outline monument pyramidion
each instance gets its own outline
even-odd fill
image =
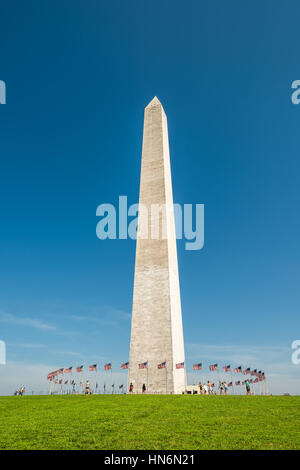
[[[129,366],[129,383],[133,383],[133,393],[140,393],[144,390],[148,393],[182,393],[186,385],[184,345],[176,241],[168,135],[167,118],[160,101],[156,97],[145,107],[140,185],[138,225],[135,266]]]

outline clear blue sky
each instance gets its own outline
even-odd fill
[[[299,391],[300,366],[291,365],[291,342],[300,337],[299,306],[300,225],[299,146],[300,106],[293,105],[290,98],[292,80],[300,79],[299,54],[299,2],[247,1],[230,0],[226,2],[139,0],[88,1],[68,0],[17,2],[13,0],[1,5],[0,28],[0,78],[7,84],[7,105],[0,105],[0,202],[1,224],[0,267],[0,338],[7,343],[7,366],[0,366],[0,393],[10,393],[17,384],[45,390],[44,372],[59,367],[109,361],[117,364],[128,359],[135,248],[133,240],[101,241],[96,238],[96,207],[103,202],[116,203],[119,195],[128,195],[129,204],[137,202],[138,196],[144,107],[157,94],[168,116],[174,202],[205,204],[205,245],[202,251],[184,251],[184,241],[178,241],[178,252],[187,368],[195,362],[241,365],[266,369],[274,392]]]

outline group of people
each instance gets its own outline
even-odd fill
[[[217,391],[214,383],[211,383],[208,379],[207,384],[205,383],[202,384],[201,382],[198,384],[199,388],[199,392],[202,396],[207,394],[212,395],[216,395]],[[228,386],[227,382],[221,382],[220,380],[218,388],[220,395],[228,395]]]
[[[207,384],[198,383],[199,389],[199,393],[202,395],[210,394],[211,395],[216,395],[217,391],[214,383],[211,383],[208,379]],[[225,382],[219,381],[219,385],[218,387],[220,396],[221,395],[228,395],[228,386],[227,382]],[[250,382],[246,378],[245,383],[246,391],[247,395],[251,395],[251,393]]]
[[[25,388],[24,386],[14,392],[14,393],[15,396],[20,395],[18,396],[23,396],[23,395],[25,392]]]
[[[208,379],[207,384],[205,383],[202,384],[201,382],[198,384],[199,390],[200,395],[216,395],[217,391],[214,383],[211,383]],[[222,395],[228,395],[228,385],[226,381],[222,382],[223,381],[219,381],[219,386],[217,387],[219,390],[219,394]],[[251,390],[249,381],[246,378],[245,383],[246,391],[247,395],[251,395]],[[133,394],[133,383],[131,382],[129,386],[129,393]],[[146,393],[146,386],[144,383],[142,386],[142,394]],[[196,390],[195,393],[197,393]],[[86,394],[88,393],[87,391]]]

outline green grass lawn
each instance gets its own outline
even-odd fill
[[[300,397],[195,396],[184,395],[166,396],[136,396],[122,395],[66,396],[46,396],[0,397],[0,449],[104,449],[108,450],[129,449],[169,450],[176,449],[186,450],[191,449],[300,449]]]

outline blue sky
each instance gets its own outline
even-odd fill
[[[11,393],[16,386],[26,384],[29,389],[47,389],[43,375],[53,368],[109,361],[117,364],[128,359],[135,248],[133,240],[100,241],[96,236],[96,208],[101,202],[117,204],[119,195],[127,195],[129,204],[137,202],[138,196],[144,107],[156,94],[162,103],[168,117],[174,203],[205,203],[205,247],[199,251],[185,251],[183,241],[177,241],[187,368],[195,362],[227,364],[263,368],[268,376],[272,393],[300,392],[300,367],[291,364],[291,342],[300,337],[299,312],[299,202],[299,135],[300,107],[291,103],[291,82],[299,78],[299,3],[291,0],[288,6],[270,1],[226,2],[133,1],[30,1],[25,3],[12,1],[1,6],[0,29],[0,77],[7,85],[7,105],[0,105],[0,189],[1,231],[0,260],[0,338],[7,343],[7,366],[0,366],[0,393]],[[122,382],[124,375],[116,376],[116,381]]]

